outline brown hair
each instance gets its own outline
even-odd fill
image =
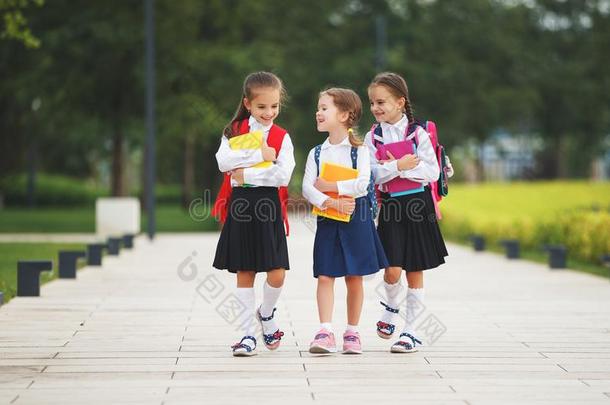
[[[319,97],[326,95],[330,96],[339,111],[349,113],[348,118],[345,124],[348,128],[349,140],[352,146],[361,146],[364,142],[356,135],[355,130],[362,115],[362,103],[360,97],[352,89],[338,88],[329,88],[319,93]]]
[[[404,111],[410,123],[414,122],[414,115],[412,105],[409,98],[408,88],[405,79],[398,74],[391,72],[384,72],[376,75],[370,84],[369,88],[380,85],[385,86],[391,94],[397,98],[405,98],[405,104]]]
[[[234,124],[250,117],[250,113],[246,108],[244,104],[244,98],[251,100],[254,98],[256,89],[267,88],[277,89],[280,93],[280,105],[282,105],[286,98],[286,93],[281,79],[272,73],[264,71],[250,73],[245,79],[243,84],[242,93],[237,109],[232,119],[225,127],[223,131],[223,135],[229,138],[237,134],[234,130]]]

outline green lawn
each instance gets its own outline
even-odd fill
[[[43,272],[41,275],[41,284],[57,277],[57,266],[58,252],[61,250],[86,250],[85,245],[81,244],[34,243],[0,243],[0,291],[4,292],[6,302],[16,295],[17,285],[17,262],[20,260],[53,260],[53,272]],[[79,267],[84,266],[85,260],[79,260]]]
[[[0,233],[95,233],[95,207],[85,207],[83,208],[44,208],[39,209],[7,208],[0,210]],[[191,218],[188,212],[177,205],[159,205],[156,210],[157,232],[196,232],[216,230],[217,226],[213,218],[208,218],[203,221],[197,221]],[[142,231],[146,231],[146,216],[143,212],[141,227]]]
[[[501,239],[515,239],[520,240],[523,258],[546,263],[546,255],[541,248],[543,244],[564,244],[568,249],[568,267],[598,275],[607,276],[609,271],[600,264],[599,257],[610,252],[610,182],[564,181],[547,181],[545,182],[516,182],[473,184],[450,184],[449,195],[440,204],[443,219],[440,221],[443,235],[449,240],[468,244],[470,234],[481,234],[486,238],[488,250],[500,252],[504,249],[497,244]]]

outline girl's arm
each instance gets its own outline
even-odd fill
[[[412,169],[406,170],[400,172],[400,177],[424,183],[425,182],[432,182],[438,180],[440,172],[435,152],[432,146],[429,134],[422,128],[418,128],[416,135],[418,142],[417,155],[421,161]]]
[[[227,137],[223,135],[221,139],[221,144],[215,156],[218,164],[219,170],[224,173],[238,168],[247,167],[263,162],[263,158],[261,149],[236,150],[232,150],[229,145],[229,141]]]
[[[358,176],[356,179],[349,180],[337,181],[337,190],[340,195],[352,196],[361,195],[367,192],[370,179],[370,174],[371,172],[369,150],[366,146],[360,146],[358,149],[358,156],[357,160]]]
[[[323,193],[314,186],[317,178],[317,167],[314,156],[314,149],[312,149],[309,154],[307,160],[302,185],[302,194],[305,199],[315,206],[321,209],[325,209],[325,202],[330,198],[325,194]]]
[[[396,160],[386,163],[381,164],[377,159],[375,155],[376,155],[377,150],[373,144],[372,139],[372,133],[369,131],[365,137],[365,145],[369,152],[370,169],[373,173],[376,184],[382,184],[387,182],[400,175]]]
[[[294,149],[290,136],[287,133],[284,137],[280,151],[275,162],[271,167],[265,168],[245,168],[243,172],[244,183],[259,186],[280,187],[288,185],[295,166]]]

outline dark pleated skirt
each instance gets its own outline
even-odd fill
[[[218,269],[225,270],[234,273],[241,271],[265,272],[279,268],[289,269],[288,251],[278,191],[276,187],[234,187],[232,192],[227,219],[222,229],[217,247],[213,266]]]
[[[370,209],[369,203],[366,197],[356,198],[356,207],[351,220],[347,223],[321,217],[317,217],[317,227],[314,244],[314,254],[313,263],[314,277],[323,276],[337,277],[352,276],[361,276],[373,274],[388,266],[388,262],[375,228]]]
[[[407,271],[419,271],[435,268],[444,263],[444,259],[448,254],[437,220],[430,190],[427,186],[423,192],[391,198],[390,194],[382,193],[382,202],[379,214],[377,230],[391,267],[400,267]]]

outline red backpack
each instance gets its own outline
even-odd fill
[[[219,218],[221,223],[225,223],[228,213],[228,209],[232,191],[231,180],[231,176],[225,172],[223,178],[223,182],[219,191],[215,202],[211,212],[213,216]],[[270,147],[274,148],[276,152],[276,156],[279,156],[284,137],[288,131],[274,124],[273,124],[269,131],[267,143]],[[278,190],[282,213],[283,220],[287,237],[289,234],[289,226],[287,213],[288,191],[288,187],[279,187]],[[233,129],[240,135],[250,132],[248,121],[247,119],[238,123],[234,123]]]

